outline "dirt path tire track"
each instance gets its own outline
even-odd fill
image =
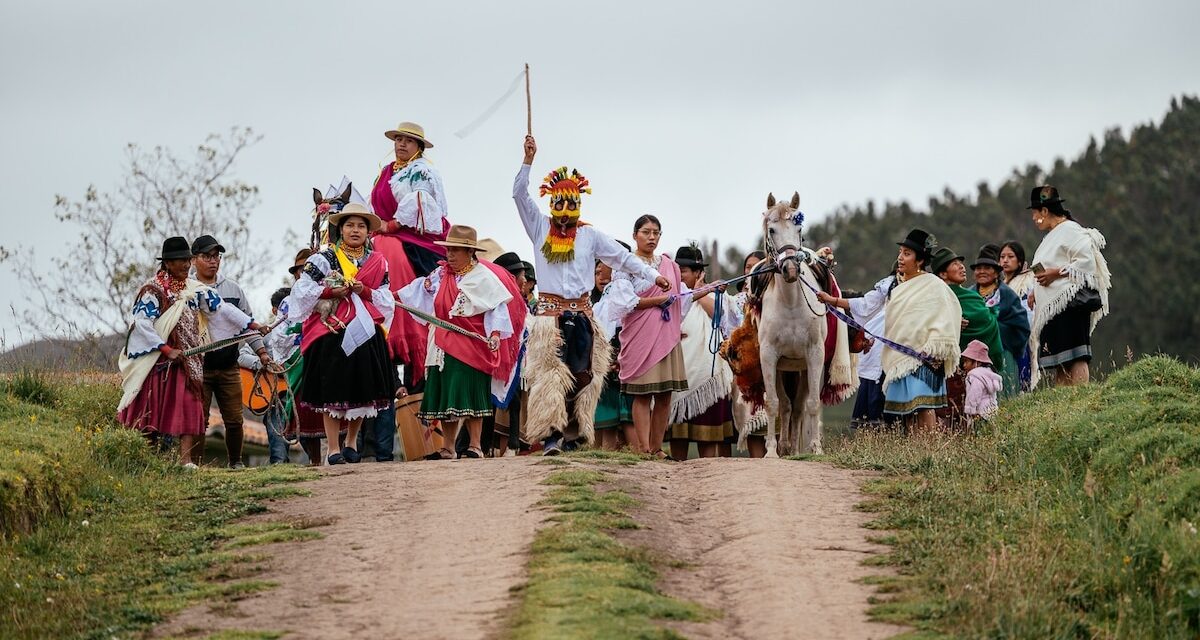
[[[707,623],[683,623],[670,625],[689,638],[763,638],[848,639],[887,638],[906,629],[869,621],[866,612],[873,589],[856,581],[885,570],[861,565],[866,557],[887,548],[867,542],[864,526],[872,517],[854,508],[864,499],[858,488],[867,475],[819,463],[739,458],[696,460],[674,465],[637,465],[630,473],[639,477],[638,497],[643,503],[635,518],[647,528],[631,532],[625,539],[655,549],[690,566],[666,571],[662,589],[671,596],[693,600],[724,613],[723,618]]]
[[[250,520],[334,520],[318,529],[324,538],[248,549],[271,556],[268,571],[253,578],[275,581],[279,586],[233,603],[192,607],[156,629],[153,637],[202,637],[218,630],[288,631],[288,639],[394,638],[469,639],[495,638],[515,603],[511,590],[525,582],[529,545],[550,514],[537,504],[547,489],[540,481],[562,467],[539,464],[540,459],[508,458],[496,460],[353,466],[324,471],[321,480],[306,484],[314,495],[272,503],[271,511]],[[627,542],[652,548],[688,566],[663,570],[662,590],[672,596],[699,602],[725,614],[709,623],[669,623],[688,638],[885,638],[904,629],[867,621],[866,612],[872,589],[855,580],[882,571],[860,565],[866,555],[884,550],[866,541],[868,515],[853,509],[864,498],[857,488],[866,475],[816,463],[774,460],[720,459],[671,464],[646,462],[633,466],[601,465],[613,474],[613,485],[627,490],[643,503],[632,514],[646,528],[618,534]]]
[[[214,611],[207,605],[192,607],[155,631],[155,637],[203,635],[222,629],[289,631],[286,639],[380,638],[482,639],[494,635],[513,600],[509,588],[524,583],[528,549],[535,533],[548,514],[536,505],[546,490],[539,482],[554,469],[527,457],[483,461],[469,460],[404,464],[362,464],[325,471],[321,480],[305,485],[314,495],[275,503],[260,519],[337,518],[331,525],[315,529],[325,535],[321,539],[249,549],[272,555],[271,569],[255,578],[279,582],[279,586]]]

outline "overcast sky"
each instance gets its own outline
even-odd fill
[[[561,163],[576,166],[590,178],[596,193],[584,202],[584,219],[625,240],[637,215],[653,212],[664,221],[664,249],[711,238],[749,248],[767,192],[800,194],[809,218],[827,215],[840,204],[908,200],[923,209],[929,195],[1004,179],[1015,166],[1074,155],[1107,128],[1161,120],[1173,95],[1200,93],[1200,2],[752,2],[254,2],[3,2],[0,23],[0,170],[3,174],[0,245],[25,244],[45,266],[79,234],[51,217],[55,193],[78,199],[90,182],[109,190],[121,177],[126,143],[168,146],[186,154],[208,134],[246,125],[265,135],[238,163],[237,176],[261,187],[263,200],[250,219],[258,238],[274,241],[287,227],[301,233],[308,227],[312,187],[338,181],[345,173],[366,190],[391,150],[381,133],[403,119],[420,122],[436,146],[429,155],[444,175],[452,221],[471,225],[528,258],[532,243],[523,235],[510,194],[525,126],[523,97],[517,96],[467,139],[453,136],[501,95],[526,61],[533,69],[533,126],[540,145],[534,180]],[[0,297],[20,309],[24,297],[10,265],[0,265]],[[0,316],[0,331],[9,346],[21,340],[8,302]],[[250,292],[256,309],[264,310],[268,289]]]

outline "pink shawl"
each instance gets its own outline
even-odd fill
[[[625,318],[621,332],[621,350],[619,355],[620,381],[627,382],[643,375],[666,357],[681,342],[682,300],[678,298],[668,307],[669,318],[664,320],[661,307],[632,310]],[[664,254],[659,267],[659,273],[667,278],[671,285],[670,293],[679,296],[681,279],[678,265],[668,256]],[[662,293],[655,284],[638,293],[639,297],[649,297]]]

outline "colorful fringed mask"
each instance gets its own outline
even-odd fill
[[[550,214],[552,221],[550,231],[542,248],[543,256],[551,263],[571,262],[574,258],[574,244],[581,211],[581,197],[583,193],[591,194],[588,180],[576,170],[562,166],[548,174],[539,188],[539,196],[550,196]]]

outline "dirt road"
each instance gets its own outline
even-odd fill
[[[270,555],[269,568],[256,578],[278,582],[280,586],[236,602],[193,607],[157,629],[155,637],[203,637],[217,630],[288,631],[286,638],[492,638],[500,635],[502,620],[516,603],[509,590],[524,582],[527,548],[548,515],[538,504],[546,488],[539,482],[556,469],[525,457],[494,460],[359,465],[336,468],[308,486],[314,495],[275,503],[260,519],[331,520],[318,540],[283,543],[249,550]],[[856,488],[862,476],[824,464],[728,459],[669,464],[651,462],[618,469],[616,482],[644,502],[633,516],[648,528],[621,535],[628,542],[656,548],[688,563],[688,568],[667,570],[662,587],[670,595],[697,601],[725,613],[715,622],[674,626],[685,636],[699,638],[882,638],[899,629],[866,621],[865,611],[871,590],[854,580],[879,570],[863,568],[859,561],[879,548],[865,542],[867,516],[852,509],[862,498]]]

